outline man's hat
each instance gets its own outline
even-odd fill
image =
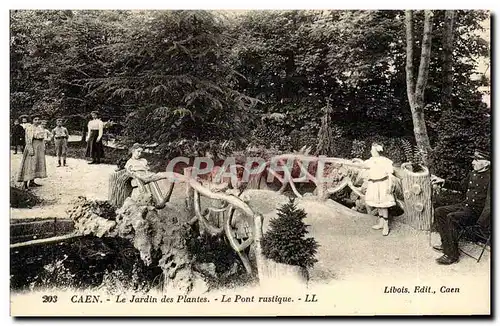
[[[19,119],[23,119],[24,118],[29,119],[29,116],[25,114],[22,115],[21,116],[20,114]]]
[[[477,149],[476,151],[475,149],[474,155],[472,157],[473,159],[484,160],[490,160],[490,158],[489,154],[485,151],[484,151]]]

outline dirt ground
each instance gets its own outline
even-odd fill
[[[465,279],[480,286],[489,286],[490,264],[490,254],[488,250],[479,263],[463,254],[459,263],[448,266],[437,265],[434,260],[440,256],[429,247],[429,232],[417,231],[406,225],[393,221],[391,232],[387,237],[382,236],[380,231],[371,230],[371,226],[375,223],[375,217],[357,213],[331,202],[319,203],[306,198],[299,201],[300,207],[304,208],[308,214],[306,221],[310,226],[310,235],[316,238],[320,245],[317,258],[318,262],[311,272],[311,281],[320,283],[345,281],[354,282],[377,282],[381,280],[389,280],[388,285],[397,285],[399,281],[413,280],[413,284],[429,281],[447,284],[451,281]],[[44,205],[30,209],[11,209],[11,218],[67,217],[65,211],[77,196],[85,196],[92,199],[106,200],[108,195],[108,176],[116,167],[111,165],[89,165],[86,161],[77,159],[68,159],[68,167],[57,167],[56,157],[46,156],[48,178],[37,180],[43,187],[34,188],[33,192],[44,200]],[[251,199],[250,206],[264,214],[265,218],[275,216],[275,210],[286,198],[269,191],[253,191],[247,193]],[[11,185],[17,184],[15,180],[21,159],[21,154],[14,155],[11,151]],[[183,187],[176,187],[172,198],[183,196]],[[439,234],[432,233],[432,243],[439,243]],[[476,253],[475,248],[467,245],[468,249]]]
[[[65,211],[77,196],[85,196],[92,199],[106,200],[108,191],[108,175],[117,167],[109,165],[89,165],[86,161],[77,159],[67,158],[67,167],[57,167],[57,158],[52,156],[46,156],[46,161],[48,178],[35,180],[43,186],[32,188],[32,192],[44,201],[43,205],[37,206],[30,209],[11,209],[11,218],[48,217],[66,217]],[[11,176],[10,174],[11,185],[21,186],[16,182],[17,174],[19,170],[22,154],[14,154],[11,150]]]

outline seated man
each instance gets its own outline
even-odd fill
[[[436,250],[445,254],[437,259],[437,264],[448,265],[459,261],[458,234],[462,227],[476,224],[483,233],[489,232],[490,216],[490,163],[488,154],[481,151],[475,151],[473,158],[473,171],[461,182],[455,182],[432,176],[432,184],[441,185],[445,188],[452,190],[466,191],[466,199],[461,203],[453,205],[440,207],[436,208],[434,214],[436,227],[441,237],[442,245],[432,247]]]

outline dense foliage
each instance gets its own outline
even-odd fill
[[[161,289],[162,282],[162,270],[158,267],[148,267],[142,262],[138,252],[127,239],[115,238],[100,238],[88,236],[69,242],[63,242],[38,246],[28,246],[11,251],[10,270],[10,287],[12,291],[18,291],[37,290],[58,287],[62,287],[70,289],[80,289],[105,290],[111,293],[121,293],[127,290],[142,292]]]
[[[406,143],[414,144],[413,127],[406,93],[404,15],[402,11],[251,11],[242,13],[195,11],[18,11],[11,11],[11,113],[14,118],[22,113],[42,112],[52,125],[56,116],[65,116],[72,131],[81,131],[91,110],[100,109],[105,121],[119,122],[107,130],[108,134],[118,135],[126,142],[158,143],[160,151],[166,155],[202,155],[206,150],[219,151],[223,143],[227,150],[240,150],[249,145],[260,146],[285,151],[297,150],[305,145],[320,151],[318,140],[324,108],[330,103],[330,132],[333,140],[329,152],[337,156],[367,158],[370,141],[381,141],[397,164],[408,160]],[[427,126],[435,158],[435,174],[458,179],[470,168],[470,155],[476,146],[488,148],[490,140],[490,112],[481,101],[479,86],[489,85],[489,80],[474,76],[478,57],[489,57],[489,45],[478,35],[487,13],[480,11],[457,11],[454,32],[452,109],[443,109],[443,51],[444,11],[435,11],[429,79],[425,93]],[[415,14],[415,52],[419,53],[423,15],[419,10]]]
[[[297,208],[294,198],[290,198],[290,201],[279,208],[277,212],[278,217],[274,219],[270,220],[270,229],[262,236],[262,252],[265,257],[280,263],[305,267],[312,267],[316,261],[315,255],[319,246],[315,239],[311,237],[306,238],[307,232],[307,226],[303,221],[307,216],[306,212],[302,209]]]
[[[376,140],[381,142],[396,162],[401,163],[406,157],[401,155],[403,149],[400,144],[409,140],[414,143],[413,129],[406,90],[405,67],[406,56],[403,11],[276,11],[272,12],[254,12],[240,17],[240,22],[235,28],[241,43],[234,51],[235,66],[247,78],[240,81],[240,90],[265,102],[260,107],[268,117],[278,113],[286,115],[285,123],[273,123],[274,135],[291,134],[300,129],[301,137],[289,137],[301,140],[301,145],[317,145],[319,139],[302,135],[317,136],[323,110],[327,100],[331,99],[333,110],[331,123],[335,133],[342,135],[337,142],[337,155],[345,157],[357,156],[367,158],[366,143]],[[488,147],[490,138],[489,127],[490,122],[489,111],[482,102],[478,87],[486,81],[474,76],[477,57],[488,56],[489,45],[477,34],[482,30],[481,24],[488,14],[478,11],[458,11],[456,15],[453,66],[453,80],[452,109],[445,113],[442,106],[443,66],[442,40],[444,25],[444,11],[435,11],[432,52],[428,83],[425,94],[427,124],[432,146],[435,147],[435,174],[458,179],[470,168],[470,156],[475,146]],[[422,39],[423,13],[416,12],[416,40]],[[253,129],[256,133],[261,132],[260,121],[256,121],[258,127]],[[420,44],[418,40],[415,51],[419,53]],[[275,138],[265,138],[272,142]]]
[[[31,192],[22,190],[14,187],[10,187],[10,208],[31,208],[41,203],[41,199]]]

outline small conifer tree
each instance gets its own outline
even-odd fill
[[[319,246],[315,239],[310,237],[306,239],[307,227],[303,220],[307,215],[303,209],[298,209],[295,203],[295,199],[291,197],[290,201],[279,208],[277,213],[278,217],[270,221],[270,228],[264,235],[262,239],[262,249],[265,257],[274,261],[280,263],[305,267],[312,267],[317,261],[315,255]]]

